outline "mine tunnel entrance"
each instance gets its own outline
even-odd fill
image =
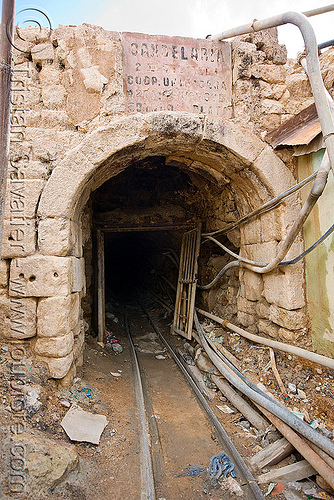
[[[108,180],[92,193],[84,214],[84,255],[86,263],[87,294],[82,303],[85,317],[93,334],[103,340],[104,318],[114,308],[113,304],[135,301],[139,298],[148,297],[173,315],[178,279],[178,264],[183,234],[201,223],[204,231],[210,231],[227,221],[233,206],[234,216],[238,216],[235,206],[231,200],[231,192],[224,186],[218,186],[212,179],[208,179],[203,168],[196,172],[181,164],[167,164],[166,157],[149,157],[134,163]],[[237,273],[229,273],[212,289],[197,294],[198,301],[211,309],[219,302],[220,309],[227,307],[236,314],[236,297],[239,285]],[[206,283],[231,259],[209,241],[201,244],[198,274],[199,282]],[[238,251],[238,236],[230,239],[222,239],[233,251]]]
[[[106,232],[104,236],[105,285],[107,298],[123,301],[136,300],[144,290],[159,294],[164,288],[161,282],[161,277],[166,278],[165,283],[171,282],[169,288],[172,293],[172,284],[176,285],[178,259],[181,231],[169,230],[121,232],[123,233]]]

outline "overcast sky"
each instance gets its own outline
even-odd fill
[[[26,0],[16,0],[17,12],[28,7],[37,7],[45,11],[50,18],[53,26],[64,25],[78,25],[84,22],[99,25],[108,30],[121,31],[132,31],[153,34],[176,35],[203,38],[209,34],[214,34],[250,22],[254,19],[264,19],[290,10],[301,12],[331,3],[325,0],[190,0],[42,0],[36,0],[32,3]],[[334,12],[314,17],[309,19],[315,30],[318,43],[334,38]],[[297,52],[303,48],[303,41],[298,29],[292,25],[279,28],[280,41],[288,46],[289,57],[295,57]],[[31,12],[25,11],[17,16],[17,23],[23,27],[25,19],[31,19]]]

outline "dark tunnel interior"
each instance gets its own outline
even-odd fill
[[[166,279],[176,286],[177,279],[177,264],[181,235],[174,231],[163,231],[141,232],[134,231],[121,233],[105,233],[105,283],[107,300],[112,299],[124,302],[134,300],[143,294],[160,294],[164,292],[170,295],[175,293],[171,287],[166,281]]]

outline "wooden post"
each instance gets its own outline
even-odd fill
[[[99,342],[103,342],[105,333],[105,276],[104,253],[104,234],[101,230],[97,230],[97,235],[96,239],[97,243],[97,305],[98,339]]]

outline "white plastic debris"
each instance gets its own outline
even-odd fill
[[[224,413],[229,414],[230,414],[234,413],[234,409],[233,411],[229,406],[225,405],[222,406],[216,405],[217,408]]]
[[[296,394],[297,390],[296,385],[291,383],[288,383],[288,387],[289,391],[295,394]]]
[[[306,393],[302,390],[301,389],[297,389],[297,395],[300,399],[304,400],[307,399]]]
[[[224,491],[228,490],[233,494],[237,496],[243,496],[244,494],[242,488],[236,480],[232,477],[226,477],[228,478],[224,478],[221,482],[221,487]]]
[[[108,422],[104,415],[97,414],[93,414],[84,410],[76,405],[72,405],[62,420],[61,425],[70,439],[73,441],[80,441],[89,442],[95,444],[99,444],[101,435]]]

